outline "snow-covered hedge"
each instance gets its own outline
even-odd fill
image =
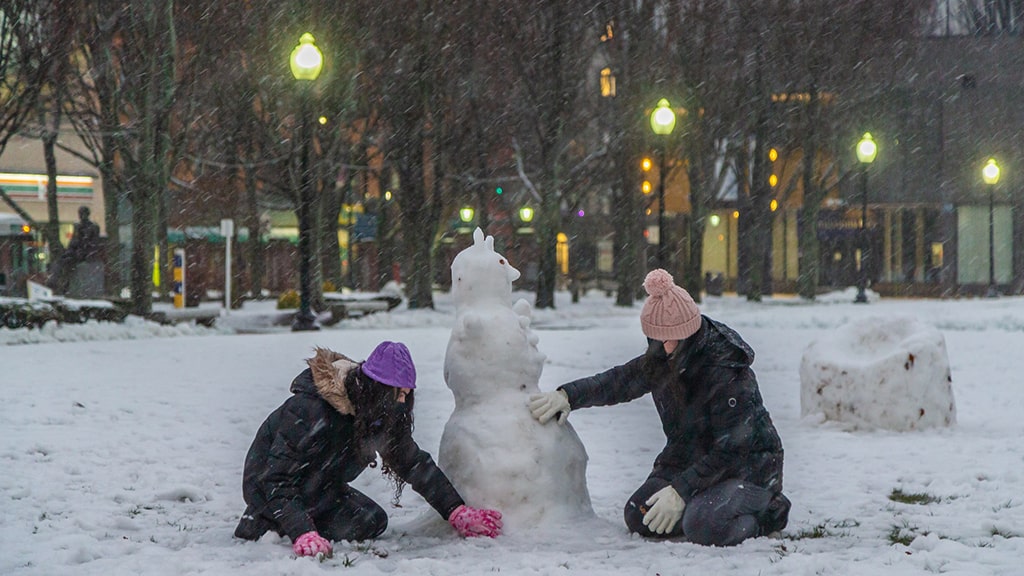
[[[90,320],[121,322],[127,316],[127,312],[106,301],[87,301],[56,299],[44,301],[36,300],[32,301],[19,298],[0,298],[0,325],[11,329],[24,328],[38,328],[52,321],[63,324],[75,324],[84,323]]]

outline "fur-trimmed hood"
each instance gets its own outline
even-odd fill
[[[355,361],[337,352],[324,348],[316,347],[314,357],[307,359],[307,363],[311,371],[313,383],[317,393],[341,414],[348,415],[354,415],[355,411],[345,389],[345,380],[350,371],[357,369],[359,364]]]

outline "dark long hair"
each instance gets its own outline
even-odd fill
[[[651,338],[647,338],[648,346],[644,356],[644,361],[642,365],[642,372],[645,377],[653,381],[659,378],[668,368],[668,355],[665,353],[662,341],[656,340]]]
[[[392,482],[395,488],[392,504],[398,506],[405,482],[393,468],[393,464],[398,456],[398,452],[404,440],[412,434],[413,426],[414,391],[410,390],[403,404],[396,401],[396,388],[378,382],[363,373],[361,367],[356,370],[350,370],[346,376],[345,385],[347,395],[353,406],[355,414],[354,454],[363,459],[362,463],[369,467],[376,467],[376,454],[378,450],[383,464],[381,473]],[[376,437],[381,437],[383,441],[381,446],[366,446]]]

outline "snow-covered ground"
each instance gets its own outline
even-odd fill
[[[690,574],[795,575],[1024,574],[1024,298],[933,301],[884,299],[856,306],[848,292],[811,303],[778,297],[757,305],[730,296],[706,300],[702,311],[736,328],[755,349],[760,388],[786,448],[785,489],[794,506],[782,539],[752,539],[733,549],[707,548],[681,542],[650,542],[626,533],[621,505],[645,477],[664,439],[650,398],[624,405],[574,412],[570,417],[590,456],[587,478],[597,520],[568,528],[510,532],[497,539],[464,540],[425,521],[433,513],[416,493],[407,490],[400,508],[389,508],[390,486],[370,469],[355,484],[390,510],[391,528],[374,544],[338,543],[335,557],[323,563],[293,556],[287,542],[271,535],[254,544],[230,536],[243,507],[240,489],[243,457],[260,422],[287,396],[289,383],[318,344],[362,360],[381,339],[407,342],[419,369],[415,438],[436,457],[442,430],[455,404],[441,374],[454,312],[450,296],[438,293],[435,311],[396,310],[342,323],[316,333],[293,333],[275,324],[272,303],[254,303],[218,321],[218,329],[158,327],[144,322],[0,332],[0,574],[78,575],[193,574],[239,575],[374,574]],[[907,314],[937,326],[946,338],[957,407],[956,426],[913,433],[844,431],[840,426],[800,415],[799,361],[807,344],[857,317]],[[598,293],[575,305],[559,293],[557,310],[534,311],[534,328],[547,361],[539,386],[545,390],[626,360],[645,348],[638,321],[639,306],[622,310]]]

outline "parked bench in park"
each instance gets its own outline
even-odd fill
[[[148,320],[159,323],[163,325],[172,325],[184,322],[196,321],[196,324],[208,327],[213,327],[217,319],[220,315],[220,308],[208,308],[197,307],[193,308],[178,308],[167,310],[155,310],[147,316]]]
[[[379,294],[355,294],[325,293],[323,298],[327,309],[330,313],[330,317],[323,321],[324,325],[331,326],[346,318],[359,317],[380,312],[387,312],[401,304],[401,297]]]

